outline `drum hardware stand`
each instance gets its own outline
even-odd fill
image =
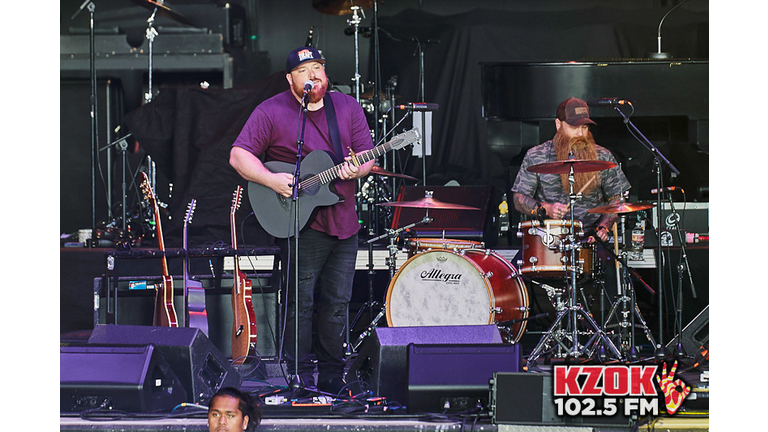
[[[152,102],[153,96],[153,47],[154,39],[158,34],[157,30],[153,26],[156,13],[157,13],[157,8],[156,7],[147,21],[148,25],[146,32],[146,37],[148,41],[148,92],[143,96],[146,103]]]
[[[372,254],[371,249],[373,243],[388,236],[389,240],[388,251],[389,255],[386,261],[389,271],[389,281],[393,279],[397,268],[396,263],[396,256],[398,248],[396,241],[401,232],[421,224],[428,224],[434,220],[428,216],[428,210],[427,208],[425,217],[421,220],[397,229],[388,229],[386,233],[374,238],[368,240],[369,250],[369,268],[371,273],[373,271]],[[384,303],[381,310],[377,316],[373,318],[368,327],[361,334],[355,343],[347,348],[348,355],[352,355],[348,348],[351,348],[352,352],[356,352],[358,348],[365,338],[370,335],[377,326],[378,321],[383,317],[386,311],[387,304]],[[373,294],[372,289],[369,293],[369,302],[362,307],[368,307],[372,315],[373,308],[377,304],[372,299]],[[358,315],[349,328],[354,327],[360,315]]]
[[[592,358],[598,345],[601,341],[617,359],[621,359],[621,354],[610,339],[606,335],[594,319],[577,301],[576,249],[580,246],[575,242],[575,227],[574,204],[581,198],[581,194],[574,194],[573,188],[575,181],[573,164],[569,169],[568,182],[569,180],[570,231],[566,238],[567,242],[560,247],[563,252],[568,251],[571,259],[568,271],[569,277],[567,286],[570,290],[569,304],[559,314],[544,336],[539,342],[527,359],[527,364],[533,365],[547,347],[553,342],[557,344],[559,350],[566,350],[565,356],[577,358],[586,353]],[[587,343],[580,347],[579,340],[579,331],[577,327],[579,317],[588,329],[584,334],[589,334],[591,329],[592,334]],[[567,318],[568,329],[562,329],[563,320]],[[571,346],[566,345],[569,339]]]
[[[621,267],[619,278],[620,282],[618,286],[620,290],[619,296],[610,311],[604,322],[604,328],[617,327],[621,346],[626,355],[626,359],[630,361],[636,361],[638,358],[635,348],[635,328],[641,328],[651,344],[655,347],[656,343],[636,303],[635,292],[628,274],[628,256],[626,252],[622,252],[619,256],[616,257],[617,267]],[[619,323],[615,324],[607,324],[615,315]],[[620,306],[622,312],[617,312]],[[614,224],[614,237],[616,230]]]
[[[360,103],[360,79],[361,77],[359,73],[359,26],[361,22],[361,19],[358,13],[362,13],[362,17],[364,20],[365,15],[361,7],[356,5],[350,7],[353,13],[353,17],[346,22],[354,27],[354,37],[355,59],[355,73],[353,80],[355,88],[355,98],[358,103]]]

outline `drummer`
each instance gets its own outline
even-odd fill
[[[527,151],[512,188],[514,208],[531,219],[541,219],[571,220],[569,194],[571,189],[567,173],[561,174],[537,174],[527,169],[534,165],[571,159],[590,161],[606,161],[616,164],[611,168],[588,172],[578,172],[574,174],[573,193],[582,193],[582,198],[574,203],[574,219],[581,222],[584,232],[597,236],[601,241],[606,241],[614,223],[619,218],[617,213],[588,213],[587,210],[607,204],[615,204],[621,202],[622,194],[631,187],[627,179],[609,150],[595,143],[593,136],[589,129],[589,124],[596,124],[590,119],[588,105],[583,100],[572,97],[560,103],[557,109],[555,123],[557,131],[552,139],[531,148]],[[594,238],[588,240],[593,243]]]

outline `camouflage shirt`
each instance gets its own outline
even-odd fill
[[[540,202],[553,203],[557,202],[565,204],[569,202],[568,194],[564,191],[560,174],[539,174],[528,171],[528,167],[543,163],[557,161],[553,140],[544,143],[529,149],[525,156],[512,188],[512,192],[521,194],[532,198]],[[602,214],[596,213],[587,213],[587,210],[607,204],[610,200],[619,196],[631,187],[625,175],[618,165],[610,169],[600,171],[600,186],[594,188],[574,204],[574,219],[582,222],[584,228],[595,228]],[[609,150],[596,144],[598,160],[617,162]],[[565,219],[570,219],[570,215]]]

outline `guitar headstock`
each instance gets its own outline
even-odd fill
[[[185,216],[184,223],[185,225],[191,223],[195,209],[196,205],[196,200],[192,199],[188,205],[187,210]]]
[[[415,127],[394,137],[388,143],[393,150],[401,149],[418,141],[422,137],[418,129]]]
[[[239,208],[241,204],[242,196],[243,189],[242,186],[238,185],[235,190],[233,194],[233,196],[231,208],[231,214],[234,214]]]
[[[144,171],[140,173],[142,180],[140,187],[143,193],[145,199],[153,206],[156,204],[156,199],[151,185],[148,176]]]

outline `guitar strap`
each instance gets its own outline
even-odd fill
[[[344,160],[344,153],[342,149],[340,135],[335,111],[331,96],[328,92],[324,97],[324,103],[330,136],[334,146],[335,156],[334,160],[337,165]]]

